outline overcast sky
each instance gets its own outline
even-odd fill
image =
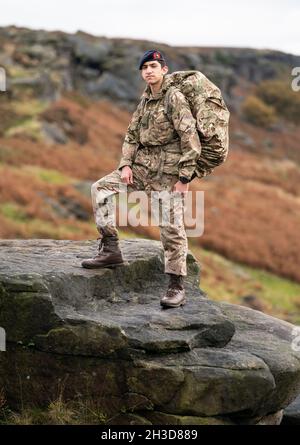
[[[300,0],[183,0],[47,0],[0,0],[0,26],[14,25],[28,27],[34,29],[60,30],[72,33],[81,30],[98,36],[117,37],[125,37],[150,40],[180,46],[226,46],[276,49],[295,54],[300,55]]]

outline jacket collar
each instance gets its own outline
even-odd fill
[[[154,96],[152,95],[151,90],[149,85],[147,85],[142,95],[142,97],[149,99],[158,99],[164,96],[166,92],[173,83],[173,79],[172,79],[171,75],[166,74],[164,77],[161,87],[158,93]]]

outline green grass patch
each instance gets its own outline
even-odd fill
[[[11,102],[10,105],[13,110],[17,113],[19,114],[28,116],[33,117],[44,111],[48,108],[48,104],[46,101],[42,101],[35,99],[31,99],[33,100],[21,101]]]
[[[55,225],[47,221],[42,220],[38,219],[33,219],[27,222],[25,227],[27,232],[31,238],[40,238],[63,239],[67,239],[72,238],[73,229],[72,232],[69,227],[64,225],[55,226]]]
[[[78,235],[82,232],[81,228],[74,225],[70,222],[66,222],[56,225],[49,221],[42,220],[37,218],[28,217],[20,207],[6,204],[0,204],[0,213],[3,217],[12,227],[12,233],[22,233],[22,238],[29,239],[35,238],[56,239],[73,239],[76,234],[75,239],[78,239]],[[95,240],[97,233],[95,229]],[[84,224],[82,224],[83,230],[84,228]],[[86,227],[90,227],[87,224]],[[19,237],[14,235],[13,237]],[[82,239],[84,239],[83,235]]]
[[[20,119],[17,123],[5,130],[4,135],[6,137],[11,137],[15,136],[19,134],[23,134],[30,137],[31,138],[36,141],[42,140],[43,138],[41,132],[41,123],[34,118],[30,117]]]
[[[264,300],[272,304],[275,311],[283,310],[294,314],[295,320],[300,324],[300,284],[285,278],[279,277],[271,273],[264,271],[250,268],[246,266],[245,269],[250,275],[262,285],[262,290],[256,293],[263,296]]]
[[[27,165],[23,166],[22,167],[22,171],[23,171],[31,176],[34,176],[39,179],[46,183],[51,184],[59,185],[70,184],[77,181],[76,180],[76,179],[69,177],[58,171],[53,169],[48,169],[37,166]]]
[[[236,304],[241,304],[243,296],[251,294],[256,296],[262,302],[272,309],[269,313],[277,317],[287,319],[293,323],[300,324],[300,284],[291,280],[281,277],[269,272],[242,264],[233,262],[214,252],[204,249],[198,247],[189,240],[190,249],[199,261],[203,276],[200,275],[200,286],[208,295],[212,299],[216,301],[225,301]]]
[[[0,146],[0,161],[1,163],[5,163],[11,159],[14,158],[14,152],[12,148],[7,146],[1,145]]]
[[[15,222],[24,222],[29,220],[29,218],[23,208],[17,204],[16,204],[12,202],[8,202],[4,203],[0,203],[0,213],[6,218]]]
[[[12,65],[8,67],[7,66],[8,76],[15,79],[16,79],[33,76],[36,74],[36,71],[28,69],[26,69],[19,65],[15,64]]]

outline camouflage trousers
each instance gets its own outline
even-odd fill
[[[133,184],[126,184],[121,178],[121,170],[115,170],[109,174],[101,178],[92,185],[91,189],[92,203],[95,220],[98,231],[103,236],[118,236],[118,231],[116,227],[115,208],[113,203],[112,196],[121,192],[144,191],[150,199],[151,207],[155,200],[162,215],[168,213],[168,217],[156,220],[160,230],[160,237],[164,251],[164,272],[173,274],[187,276],[186,258],[188,249],[188,243],[184,223],[185,196],[184,193],[176,192],[172,191],[174,185],[178,180],[178,176],[164,173],[158,181],[155,177],[158,172],[152,171],[143,165],[133,164],[132,168],[133,174]],[[165,199],[167,195],[171,199]],[[163,196],[164,199],[158,198]]]

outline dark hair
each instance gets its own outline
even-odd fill
[[[166,66],[166,62],[165,61],[157,60],[160,64],[162,68]]]

